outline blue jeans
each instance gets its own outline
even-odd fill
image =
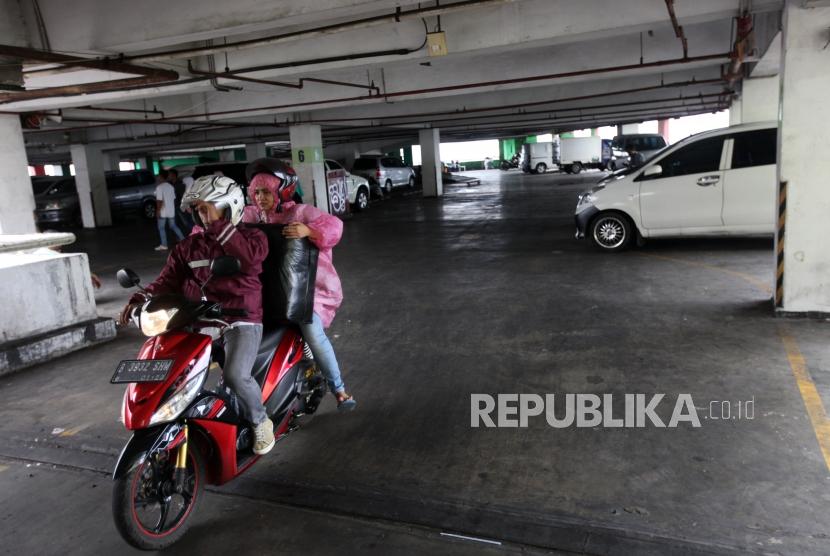
[[[184,235],[175,223],[175,218],[164,218],[160,217],[156,220],[162,246],[168,247],[167,239],[166,228],[168,224],[179,240],[184,239]]]
[[[320,317],[314,312],[312,323],[308,324],[301,324],[300,328],[305,341],[311,350],[316,363],[326,380],[331,391],[336,393],[345,391],[345,387],[336,358],[333,347],[324,330]]]

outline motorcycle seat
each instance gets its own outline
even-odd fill
[[[275,351],[288,327],[285,324],[280,326],[268,327],[263,330],[262,338],[252,370],[252,376],[261,387],[265,379]]]

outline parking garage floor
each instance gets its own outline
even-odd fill
[[[826,554],[830,535],[830,472],[812,423],[794,373],[801,356],[824,407],[830,407],[830,359],[826,347],[827,321],[773,318],[771,311],[772,240],[762,239],[660,240],[618,255],[599,254],[574,238],[572,213],[577,193],[598,179],[599,174],[525,176],[516,172],[486,171],[477,187],[449,187],[441,201],[400,193],[349,219],[334,257],[346,298],[330,331],[348,386],[360,403],[354,414],[340,415],[329,398],[318,414],[242,477],[210,495],[216,509],[203,512],[180,548],[187,554],[239,538],[253,524],[274,529],[248,538],[264,547],[277,543],[308,553],[492,553],[554,549],[593,554],[690,554],[707,553]],[[112,342],[0,379],[0,485],[6,505],[0,517],[5,552],[49,553],[58,545],[37,543],[32,519],[59,507],[62,517],[48,538],[72,540],[76,554],[121,547],[110,518],[108,472],[128,435],[117,421],[122,389],[108,382],[117,361],[133,357],[142,339],[137,329],[127,329]],[[528,428],[470,428],[472,393],[577,393],[612,394],[621,404],[625,394],[691,394],[701,419],[700,428],[681,423],[677,428],[551,428],[543,418],[531,419]],[[83,231],[72,249],[86,251],[105,285],[97,295],[101,314],[114,315],[128,295],[115,284],[114,270],[127,264],[149,280],[162,266],[153,225],[128,221],[109,230]],[[504,543],[499,545],[448,537],[443,532]],[[754,400],[752,419],[734,412]]]

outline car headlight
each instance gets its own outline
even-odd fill
[[[585,192],[579,195],[578,200],[577,207],[591,205],[595,204],[596,200],[596,196],[591,192]]]
[[[47,203],[43,206],[44,210],[57,210],[62,208],[61,203],[56,201],[51,202]]]
[[[207,374],[207,368],[204,368],[189,380],[165,402],[161,406],[152,416],[149,423],[150,426],[174,420],[186,409],[200,391],[205,381]]]
[[[142,332],[147,336],[156,336],[165,332],[170,321],[178,311],[178,308],[171,308],[169,309],[163,309],[152,312],[142,311],[140,317],[140,327]]]

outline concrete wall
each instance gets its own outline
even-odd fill
[[[778,111],[780,91],[780,81],[778,76],[744,79],[743,84],[741,108],[741,123],[747,123],[765,121],[773,121],[778,119]]]
[[[63,254],[45,249],[39,252],[30,254],[10,253],[0,254],[0,282],[3,288],[3,309],[0,313],[0,344],[14,341],[97,318],[96,308],[88,263],[87,254]]]
[[[781,310],[788,312],[812,312],[830,313],[830,254],[823,231],[830,211],[830,191],[823,170],[830,144],[830,105],[827,101],[830,84],[830,52],[826,48],[828,39],[827,24],[830,19],[830,7],[803,8],[800,0],[787,0],[784,16],[781,115],[779,134],[779,181],[786,184],[786,218],[782,255],[779,263],[783,268],[782,285],[777,291]],[[780,248],[781,237],[775,247]]]

